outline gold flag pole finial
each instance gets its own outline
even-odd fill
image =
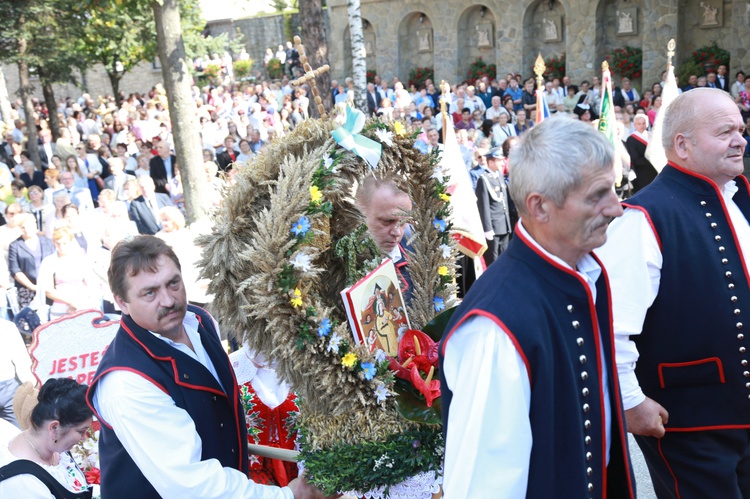
[[[320,75],[330,70],[330,66],[326,65],[314,70],[312,68],[308,62],[305,49],[299,36],[294,36],[294,42],[298,51],[300,60],[305,72],[304,76],[290,82],[290,85],[295,86],[300,86],[305,83],[309,82],[312,93],[320,115],[321,119],[328,119],[317,88],[315,78]]]
[[[602,62],[602,71],[608,71],[609,69],[609,65],[607,61],[606,60]]]
[[[667,71],[672,65],[672,58],[674,57],[675,53],[676,43],[674,39],[670,39],[667,46],[668,51],[667,52],[667,56],[668,60],[667,65]]]
[[[534,67],[534,72],[537,76],[536,75],[537,87],[538,89],[542,89],[543,76],[546,70],[546,66],[540,52],[537,56]]]

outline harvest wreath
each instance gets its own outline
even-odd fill
[[[381,349],[371,353],[366,347],[355,343],[339,293],[378,265],[383,257],[367,233],[363,216],[353,202],[356,189],[367,175],[391,177],[412,200],[414,209],[406,215],[414,231],[406,257],[414,289],[408,311],[413,329],[421,329],[439,312],[454,305],[455,251],[450,235],[449,198],[436,154],[424,155],[412,147],[417,134],[409,132],[403,122],[386,123],[374,118],[365,123],[364,115],[348,107],[346,124],[337,128],[333,121],[306,120],[241,170],[225,195],[211,234],[198,240],[203,247],[203,276],[210,279],[209,292],[214,295],[213,311],[223,327],[258,352],[276,361],[278,377],[288,382],[299,395],[301,448],[308,479],[328,494],[349,490],[365,491],[394,485],[421,472],[439,472],[442,458],[441,428],[433,414],[428,424],[402,401],[408,394],[399,395],[389,359]]]

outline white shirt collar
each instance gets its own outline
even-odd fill
[[[601,266],[591,254],[586,254],[578,260],[575,270],[563,260],[549,252],[536,242],[524,227],[521,220],[519,220],[518,229],[524,237],[526,237],[531,244],[533,246],[550,259],[564,267],[575,271],[585,279],[591,289],[595,300],[596,296],[596,289],[595,284],[602,272]]]

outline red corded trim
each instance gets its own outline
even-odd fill
[[[734,226],[730,217],[721,191],[718,186],[714,181],[707,177],[692,171],[686,169],[672,162],[668,162],[668,165],[687,175],[695,177],[702,180],[710,185],[716,193],[733,237],[733,239],[735,246],[739,251],[738,252],[746,281],[750,282],[750,276],[748,272],[747,264],[743,253],[740,249],[741,247]],[[741,175],[737,176],[749,192],[750,190],[750,185],[745,177]]]
[[[662,439],[658,439],[657,442],[659,453],[672,478],[674,482],[674,488],[677,499],[681,499],[677,478],[674,473],[665,456],[662,449]]]
[[[644,207],[629,204],[629,203],[624,202],[620,204],[624,207],[637,210],[643,213],[645,217],[653,232],[659,247],[660,251],[662,251],[662,242],[648,211]]]
[[[643,145],[648,146],[648,141],[647,141],[641,137],[633,133],[629,136],[631,137],[643,144]]]
[[[99,421],[110,429],[113,427],[107,423],[99,414],[95,409],[89,399],[93,402],[93,395],[92,391],[102,377],[108,373],[115,371],[124,371],[133,373],[138,375],[150,382],[166,394],[169,395],[165,387],[160,384],[144,373],[135,369],[126,367],[113,367],[102,372],[92,380],[91,386],[88,387],[86,401],[87,399],[87,404]]]
[[[689,427],[679,428],[669,427],[665,427],[666,432],[676,432],[680,433],[701,431],[722,430],[746,429],[750,428],[750,424],[739,424],[735,425],[721,425],[709,426]]]
[[[525,365],[530,385],[532,384],[531,370],[529,362],[517,339],[510,330],[500,319],[485,311],[480,309],[472,309],[458,322],[448,334],[443,342],[441,355],[445,356],[445,349],[448,341],[455,331],[469,318],[477,315],[485,317],[496,323],[506,334],[512,342],[523,361]]]
[[[229,359],[228,355],[224,355],[232,382],[233,390],[233,414],[235,421],[236,433],[238,440],[238,460],[239,458],[238,469],[242,470],[243,450],[243,440],[241,436],[241,432],[239,416],[239,390],[237,380],[233,368]],[[201,326],[203,326],[201,316],[197,314],[195,314]],[[201,310],[210,316],[210,314],[204,309],[198,306],[194,306]]]
[[[665,390],[665,382],[664,384],[663,372],[664,368],[684,367],[714,362],[718,365],[720,378],[722,384],[725,383],[725,378],[723,370],[723,366],[720,358],[716,357],[711,357],[694,361],[674,363],[658,363],[658,371],[660,383],[660,387]]]
[[[171,363],[174,375],[174,380],[177,385],[180,386],[197,390],[204,391],[225,397],[228,395],[221,390],[217,390],[212,388],[193,384],[180,381],[176,364],[176,360],[172,356],[160,357],[156,355],[138,339],[123,321],[122,326],[126,333],[130,335],[132,339],[146,351],[148,355],[157,360]]]
[[[618,432],[622,443],[622,450],[629,492],[632,499],[636,497],[631,478],[630,461],[627,449],[627,437],[622,417],[623,412],[620,394],[619,378],[617,370],[613,368],[608,373],[612,379],[613,390],[616,396],[609,395],[614,402],[615,413],[612,418],[617,421]],[[606,294],[608,306],[608,336],[610,343],[610,358],[614,364],[616,357],[614,342],[614,333],[612,297],[610,290],[609,279],[607,271],[601,261],[596,255],[592,253],[593,258],[597,261],[602,271],[602,277],[606,285]],[[606,499],[606,487],[604,487],[604,496]]]

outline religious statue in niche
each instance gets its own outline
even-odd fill
[[[636,23],[637,17],[637,8],[630,8],[628,9],[621,9],[616,11],[617,19],[617,35],[631,35],[637,33]]]
[[[370,36],[366,35],[364,37],[364,41],[365,49],[367,56],[374,56],[375,54],[375,37],[371,35]]]
[[[701,0],[700,5],[703,9],[703,19],[702,26],[711,27],[719,26],[719,8],[706,3]]]
[[[490,23],[484,23],[476,26],[477,34],[477,48],[489,48],[493,46],[493,25]]]
[[[417,30],[416,32],[418,43],[418,52],[432,52],[432,29],[423,29],[421,30]]]
[[[561,41],[561,33],[560,26],[561,22],[560,17],[556,16],[546,16],[542,18],[542,37],[545,42],[556,42]]]

